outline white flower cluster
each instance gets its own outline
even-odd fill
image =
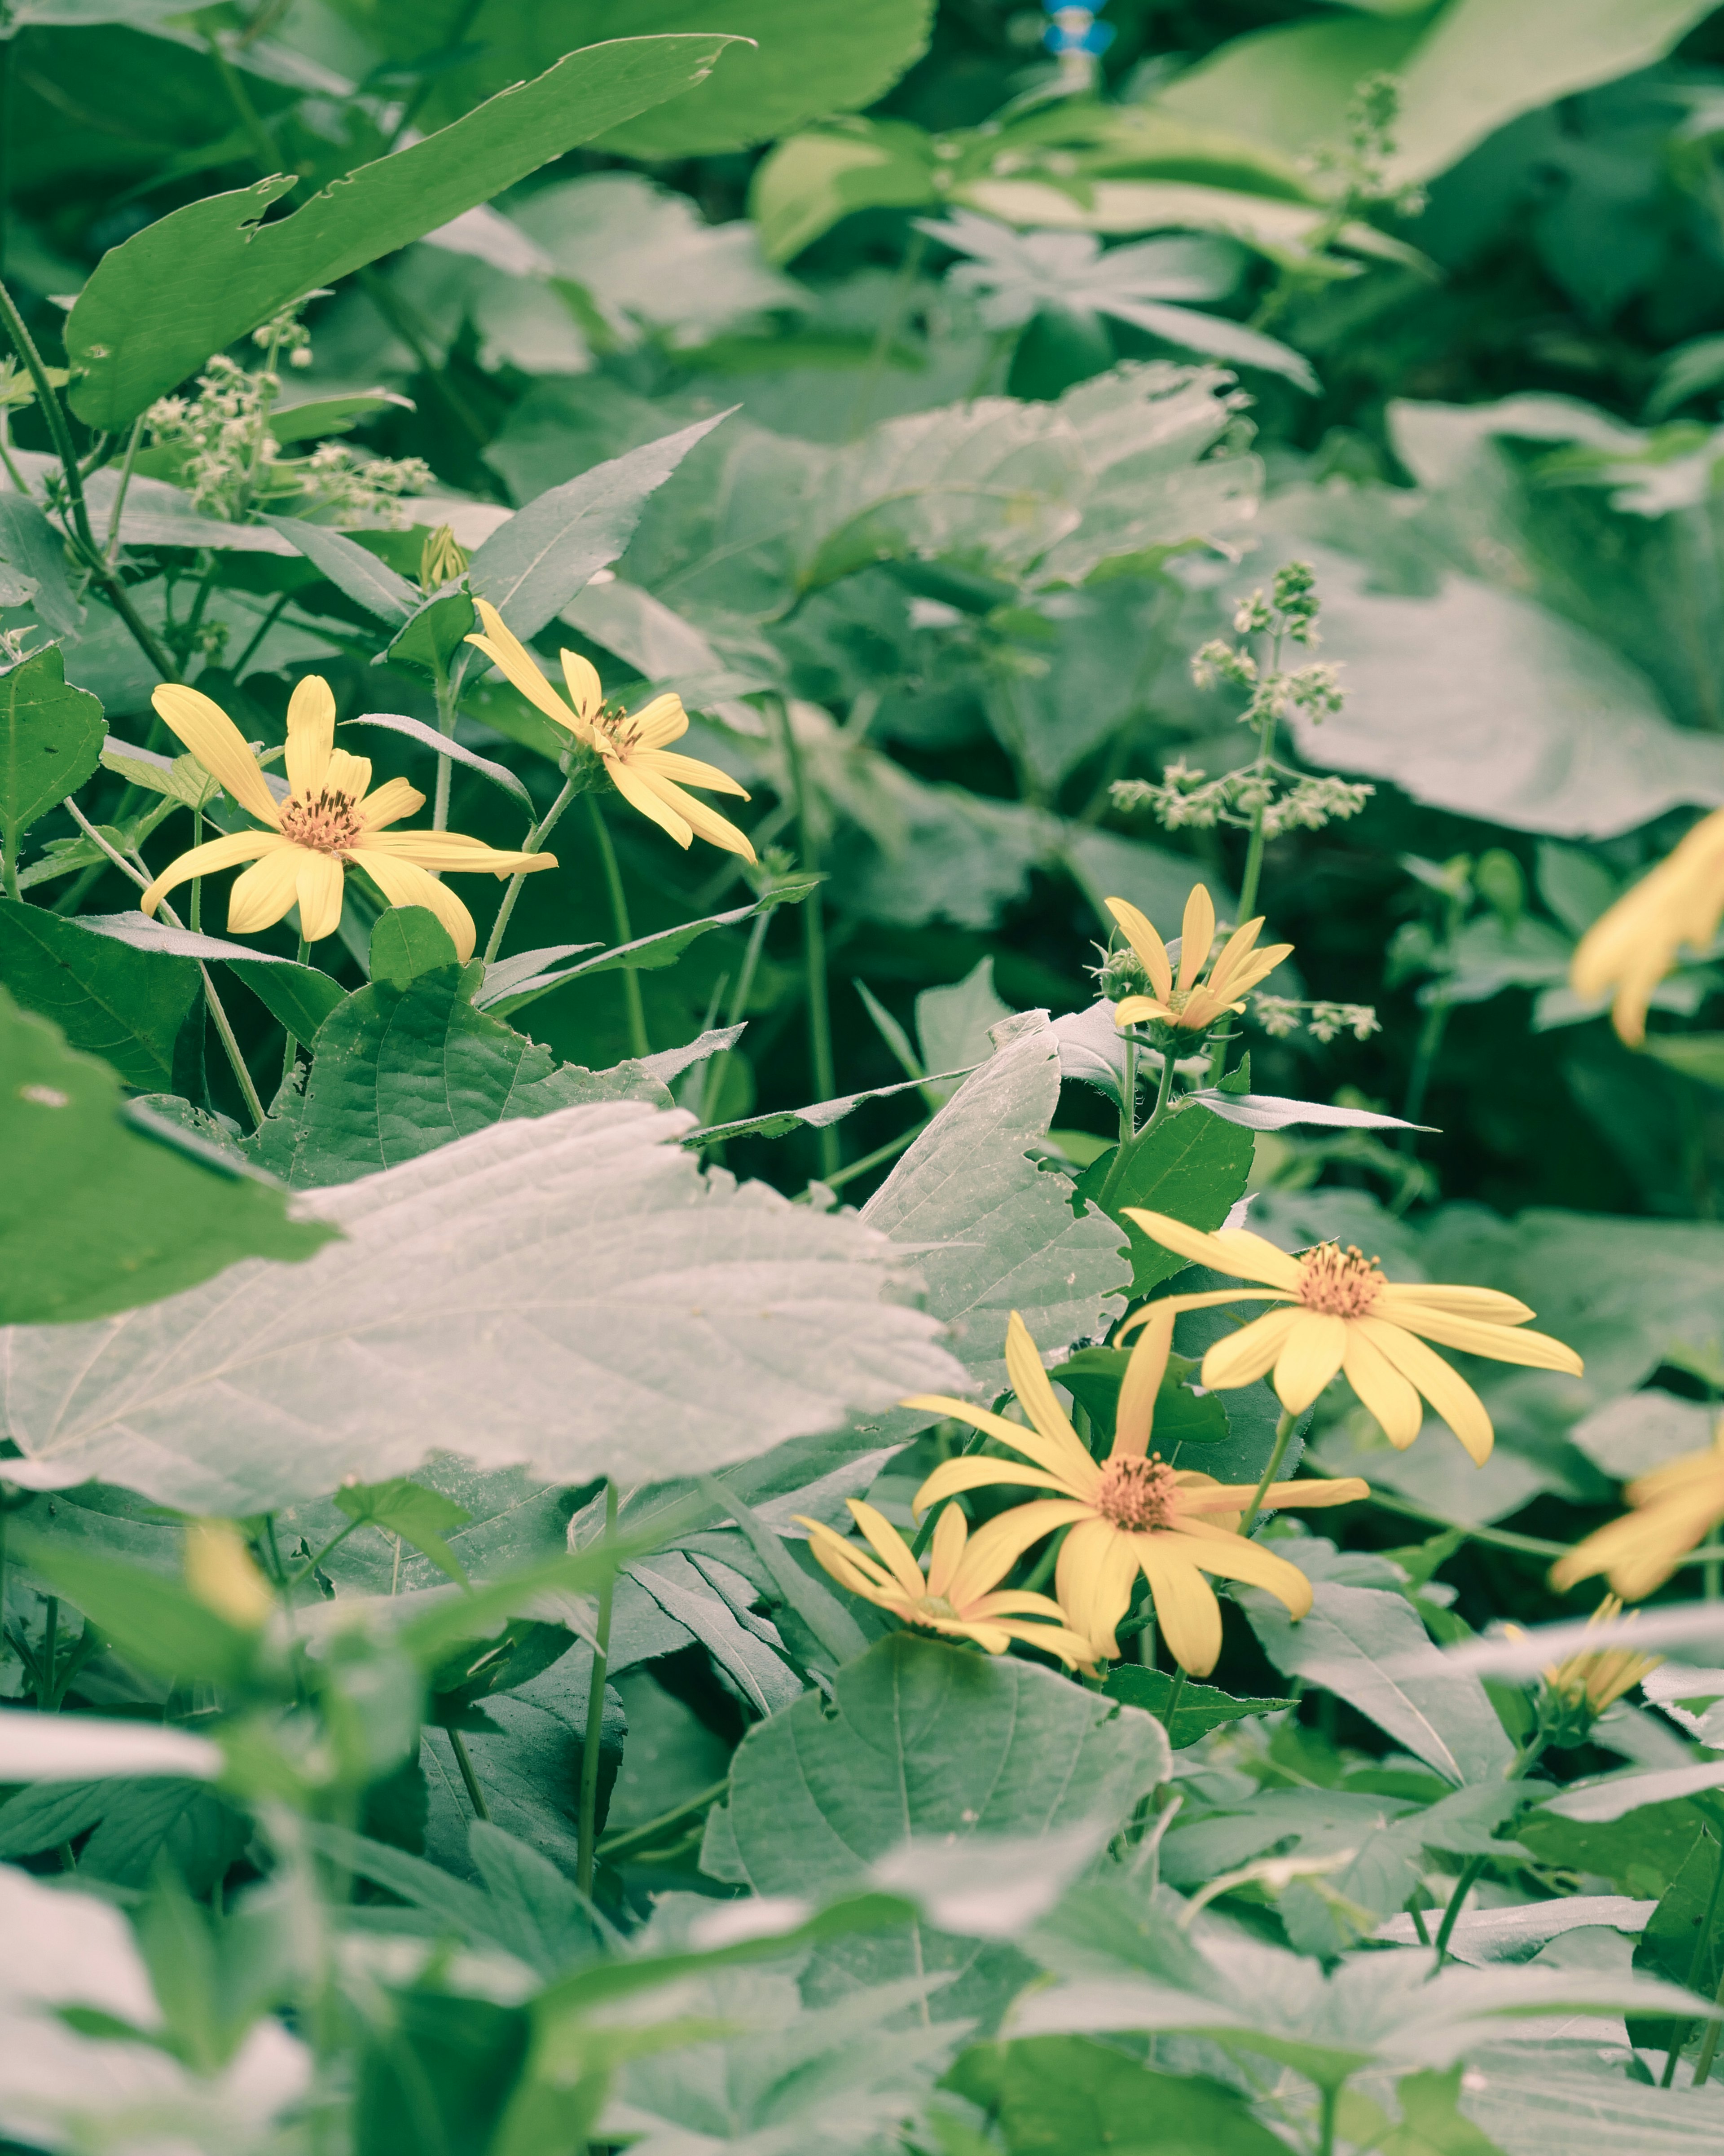
[[[1167,766],[1162,783],[1140,779],[1115,781],[1111,790],[1114,805],[1123,810],[1148,808],[1167,829],[1213,828],[1217,824],[1249,829],[1260,810],[1265,835],[1273,839],[1294,828],[1316,830],[1360,813],[1375,790],[1370,784],[1296,773],[1275,762],[1263,769],[1249,766],[1209,780],[1203,771],[1178,760]]]
[[[1302,1022],[1310,1034],[1325,1045],[1345,1030],[1350,1030],[1357,1040],[1366,1041],[1382,1027],[1373,1006],[1322,1000],[1304,1001],[1261,993],[1253,998],[1253,1015],[1273,1039],[1284,1039],[1297,1031]]]

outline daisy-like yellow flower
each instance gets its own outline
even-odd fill
[[[1629,1600],[1642,1600],[1671,1577],[1680,1560],[1724,1520],[1724,1417],[1720,1417],[1711,1446],[1666,1464],[1630,1483],[1624,1492],[1631,1511],[1586,1537],[1551,1568],[1552,1586],[1564,1592],[1584,1578],[1603,1573],[1616,1594]]]
[[[656,696],[633,716],[604,701],[598,673],[585,658],[566,649],[559,654],[568,694],[566,703],[493,605],[480,598],[476,603],[485,632],[466,639],[494,662],[514,687],[551,721],[602,758],[606,773],[624,800],[686,849],[697,835],[752,862],[757,858],[751,841],[738,828],[685,790],[690,786],[750,798],[745,788],[717,767],[670,751],[667,745],[685,733],[689,722],[680,697],[670,692]]]
[[[1205,1573],[1265,1587],[1299,1618],[1311,1607],[1311,1584],[1300,1569],[1236,1531],[1255,1487],[1222,1486],[1207,1476],[1172,1467],[1149,1452],[1155,1403],[1167,1361],[1173,1325],[1171,1313],[1147,1325],[1134,1350],[1121,1389],[1115,1440],[1106,1461],[1098,1464],[1075,1434],[1020,1315],[1011,1314],[1005,1353],[1009,1377],[1030,1429],[952,1397],[919,1395],[904,1404],[955,1418],[1008,1445],[1029,1464],[970,1455],[937,1467],[916,1495],[916,1512],[963,1491],[1001,1484],[1054,1491],[1002,1513],[979,1532],[1000,1571],[1044,1535],[1067,1527],[1056,1566],[1056,1592],[1070,1630],[1088,1639],[1097,1659],[1118,1656],[1116,1627],[1129,1606],[1134,1578],[1141,1569],[1153,1595],[1157,1617],[1176,1661],[1191,1675],[1203,1677],[1213,1669],[1223,1641],[1219,1606]],[[1266,1507],[1336,1506],[1369,1496],[1367,1483],[1348,1478],[1271,1484],[1263,1496]]]
[[[1198,1265],[1266,1284],[1264,1287],[1168,1299],[1175,1308],[1243,1298],[1281,1304],[1208,1348],[1200,1378],[1208,1390],[1241,1387],[1269,1374],[1284,1408],[1296,1415],[1309,1407],[1337,1373],[1343,1374],[1395,1448],[1406,1449],[1419,1435],[1424,1419],[1421,1395],[1480,1466],[1493,1450],[1494,1429],[1483,1404],[1461,1375],[1424,1343],[1428,1341],[1495,1360],[1580,1375],[1583,1366],[1576,1353],[1552,1337],[1521,1329],[1536,1313],[1508,1294],[1477,1286],[1390,1283],[1373,1259],[1326,1242],[1295,1258],[1249,1230],[1205,1233],[1159,1213],[1127,1207],[1123,1213],[1156,1241]],[[1126,1323],[1135,1326],[1167,1306],[1156,1302]]]
[[[973,1641],[992,1655],[1003,1653],[1013,1638],[1055,1656],[1069,1666],[1088,1666],[1092,1658],[1088,1641],[1065,1629],[1060,1605],[1039,1593],[998,1589],[998,1583],[1021,1551],[994,1531],[1000,1522],[989,1523],[972,1539],[960,1508],[949,1507],[935,1527],[926,1576],[904,1539],[878,1510],[863,1501],[847,1500],[858,1527],[877,1554],[877,1562],[821,1522],[798,1516],[798,1523],[808,1528],[816,1559],[842,1585],[914,1626]]]
[[[1581,1648],[1561,1662],[1547,1666],[1542,1673],[1549,1696],[1563,1708],[1588,1720],[1596,1719],[1663,1663],[1663,1656],[1639,1655],[1626,1645],[1602,1650]],[[1622,1615],[1623,1604],[1619,1595],[1607,1594],[1588,1621],[1588,1630],[1614,1623]],[[1518,1627],[1504,1628],[1514,1635]]]
[[[1571,984],[1576,994],[1591,998],[1614,988],[1612,1022],[1623,1041],[1637,1046],[1644,1040],[1647,1010],[1653,991],[1673,968],[1684,945],[1697,952],[1711,943],[1724,916],[1724,809],[1719,809],[1695,826],[1667,858],[1609,908],[1583,937],[1572,960]]]
[[[1206,1031],[1224,1014],[1244,1010],[1245,995],[1294,950],[1290,943],[1255,947],[1265,919],[1260,916],[1237,928],[1221,950],[1206,978],[1200,979],[1215,939],[1215,913],[1208,890],[1199,884],[1190,891],[1184,911],[1177,978],[1167,949],[1154,927],[1137,907],[1118,897],[1106,900],[1107,907],[1148,974],[1154,994],[1126,996],[1115,1006],[1115,1023],[1119,1029],[1152,1020],[1196,1034]]]
[[[503,876],[557,865],[554,855],[498,851],[469,836],[446,831],[392,832],[383,828],[423,808],[424,797],[403,778],[393,778],[371,793],[371,760],[333,747],[336,704],[325,679],[310,675],[297,684],[289,705],[285,761],[290,794],[279,803],[239,730],[218,705],[193,688],[164,684],[151,695],[155,711],[231,798],[268,828],[228,834],[192,849],[175,860],[141,894],[141,909],[150,916],[166,894],[187,880],[249,862],[228,895],[228,932],[253,934],[273,926],[298,903],[302,936],[314,942],[333,933],[340,922],[346,868],[362,867],[392,906],[428,907],[448,930],[464,963],[473,955],[476,931],[468,908],[430,871],[486,871]]]

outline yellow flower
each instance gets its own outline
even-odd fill
[[[857,1524],[878,1555],[878,1563],[817,1520],[798,1517],[808,1530],[817,1561],[842,1585],[915,1626],[974,1641],[992,1655],[1003,1653],[1013,1638],[1055,1656],[1070,1666],[1090,1662],[1089,1643],[1065,1629],[1059,1604],[1039,1593],[998,1590],[998,1583],[1021,1551],[993,1531],[998,1522],[982,1528],[972,1542],[962,1510],[950,1507],[935,1527],[926,1578],[909,1547],[880,1512],[862,1501],[847,1500]]]
[[[607,774],[624,800],[687,849],[695,834],[752,862],[757,858],[752,843],[739,829],[684,789],[690,786],[750,798],[746,790],[717,767],[670,751],[666,745],[685,734],[689,722],[679,696],[660,694],[634,716],[604,702],[598,674],[586,659],[566,649],[560,654],[569,697],[565,702],[492,604],[480,598],[476,603],[486,633],[466,639],[490,658],[515,688],[552,721],[602,757]]]
[[[1639,1655],[1626,1646],[1600,1650],[1582,1648],[1561,1662],[1547,1666],[1542,1673],[1548,1692],[1566,1709],[1595,1719],[1662,1664],[1664,1657]],[[1588,1621],[1588,1630],[1612,1624],[1622,1615],[1623,1604],[1619,1596],[1608,1594]],[[1518,1627],[1506,1626],[1509,1634],[1518,1636]]]
[[[1220,1654],[1220,1609],[1205,1573],[1268,1589],[1298,1618],[1311,1606],[1311,1588],[1304,1573],[1236,1530],[1255,1489],[1219,1485],[1205,1475],[1175,1469],[1149,1452],[1155,1401],[1167,1359],[1173,1324],[1171,1313],[1144,1327],[1122,1382],[1114,1443],[1105,1464],[1094,1460],[1065,1416],[1022,1317],[1011,1314],[1005,1357],[1013,1389],[1033,1427],[1027,1428],[954,1398],[919,1395],[904,1404],[955,1418],[1012,1447],[1030,1465],[971,1455],[937,1467],[916,1495],[916,1512],[962,1491],[998,1485],[1026,1486],[1058,1492],[999,1514],[978,1532],[1001,1569],[1045,1534],[1068,1527],[1056,1568],[1056,1590],[1069,1626],[1091,1641],[1097,1658],[1118,1655],[1116,1627],[1129,1606],[1134,1577],[1141,1569],[1153,1594],[1157,1616],[1176,1661],[1193,1676],[1208,1676]],[[1273,1483],[1263,1495],[1265,1506],[1342,1505],[1370,1495],[1364,1481],[1352,1479]]]
[[[186,1530],[183,1568],[186,1586],[197,1600],[231,1624],[249,1631],[260,1628],[275,1609],[275,1598],[235,1526],[223,1519],[190,1521]]]
[[[1390,1283],[1377,1265],[1354,1249],[1325,1242],[1295,1258],[1248,1230],[1203,1233],[1159,1213],[1126,1207],[1123,1213],[1158,1243],[1199,1265],[1268,1284],[1201,1298],[1271,1300],[1283,1304],[1209,1348],[1202,1364],[1202,1383],[1210,1390],[1244,1386],[1270,1373],[1283,1408],[1296,1414],[1310,1406],[1337,1373],[1342,1374],[1395,1447],[1405,1450],[1419,1434],[1424,1417],[1421,1394],[1478,1464],[1482,1465],[1494,1445],[1494,1429],[1482,1402],[1464,1378],[1424,1342],[1427,1339],[1483,1358],[1580,1375],[1584,1366],[1572,1349],[1549,1336],[1520,1329],[1536,1313],[1505,1293],[1475,1286]],[[1126,1322],[1135,1326],[1166,1306],[1156,1302]],[[1173,1297],[1175,1307],[1196,1307],[1198,1297]]]
[[[152,693],[155,711],[233,799],[269,828],[219,837],[179,856],[143,891],[140,907],[150,916],[165,895],[185,880],[251,861],[228,895],[228,928],[235,934],[259,933],[280,920],[297,901],[303,937],[314,942],[336,932],[341,912],[344,870],[362,867],[393,906],[426,906],[444,923],[464,962],[472,957],[476,932],[469,910],[430,871],[489,871],[499,876],[556,866],[555,856],[499,851],[461,834],[436,831],[389,832],[383,828],[423,806],[423,796],[399,777],[370,793],[371,761],[333,747],[335,702],[326,680],[311,675],[297,684],[289,706],[285,762],[290,793],[280,804],[234,722],[212,700],[188,686],[165,684]]]
[[[1646,1014],[1652,992],[1672,968],[1683,945],[1697,951],[1711,943],[1724,916],[1724,809],[1719,809],[1695,826],[1669,856],[1612,906],[1587,932],[1573,955],[1570,983],[1577,995],[1590,998],[1614,988],[1612,1020],[1624,1042],[1638,1046],[1644,1038]]]
[[[1204,1032],[1224,1013],[1242,1011],[1245,995],[1293,951],[1291,943],[1254,948],[1265,921],[1261,916],[1237,928],[1220,952],[1206,980],[1198,983],[1215,938],[1215,911],[1207,888],[1198,884],[1189,894],[1184,909],[1178,977],[1158,932],[1139,909],[1122,899],[1110,898],[1106,904],[1148,974],[1155,995],[1128,995],[1115,1007],[1116,1027],[1152,1020],[1194,1033]]]
[[[1720,1418],[1711,1447],[1673,1460],[1629,1484],[1624,1494],[1631,1511],[1587,1537],[1551,1568],[1551,1584],[1565,1592],[1580,1581],[1603,1573],[1619,1596],[1639,1601],[1663,1584],[1676,1569],[1679,1560],[1724,1521],[1724,1418]]]

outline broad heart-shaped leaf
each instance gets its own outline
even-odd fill
[[[74,409],[90,426],[119,428],[221,349],[288,304],[448,223],[568,150],[703,80],[730,38],[707,35],[619,39],[566,54],[533,80],[506,90],[435,135],[344,176],[288,217],[263,224],[264,213],[295,184],[282,175],[175,210],[102,258],[65,326]]]
[[[1058,1100],[1060,1077],[1059,1042],[1044,1012],[1032,1012],[1008,1021],[996,1030],[1001,1045],[942,1108],[863,1209],[862,1219],[915,1252],[931,1311],[951,1324],[953,1346],[971,1372],[972,1385],[990,1398],[1006,1386],[1003,1346],[1009,1313],[1017,1309],[1044,1354],[1090,1338],[1122,1307],[1116,1296],[1126,1271],[1120,1229],[1091,1210],[1074,1219],[1070,1184],[1061,1176],[1038,1172],[1026,1149],[1044,1137]]]
[[[1127,1206],[1161,1212],[1208,1232],[1218,1229],[1244,1192],[1254,1157],[1255,1142],[1249,1130],[1238,1128],[1203,1106],[1183,1104],[1129,1142],[1126,1161],[1106,1199],[1106,1212],[1116,1219]],[[1184,1269],[1187,1260],[1156,1243],[1134,1223],[1121,1220],[1130,1236],[1133,1298],[1146,1296],[1155,1286]],[[1117,1158],[1116,1147],[1097,1158],[1075,1182],[1074,1195],[1099,1206]]]
[[[1238,1591],[1258,1639],[1278,1671],[1334,1691],[1452,1783],[1467,1784],[1502,1779],[1513,1757],[1511,1746],[1480,1682],[1468,1673],[1454,1671],[1430,1640],[1407,1598],[1385,1590],[1316,1582],[1312,1610],[1296,1624],[1280,1602],[1255,1589]]]
[[[560,613],[600,568],[618,559],[629,544],[649,496],[670,477],[683,458],[729,413],[721,413],[605,462],[539,495],[492,533],[471,558],[469,572],[472,589],[494,603],[519,638],[531,638]]]
[[[419,971],[403,946],[398,972],[379,971],[368,985],[343,999],[316,1033],[309,1075],[286,1081],[263,1126],[246,1143],[250,1157],[294,1188],[327,1186],[399,1164],[493,1124],[586,1102],[635,1099],[664,1106],[668,1098],[659,1081],[635,1063],[601,1073],[556,1063],[551,1053],[469,1001],[483,966],[444,963]],[[384,938],[387,914],[380,918],[377,938]]]
[[[1166,1735],[1150,1717],[1089,1694],[1047,1670],[1009,1658],[993,1658],[906,1632],[891,1635],[838,1673],[833,1711],[815,1694],[751,1731],[732,1762],[730,1801],[714,1833],[756,1893],[808,1895],[839,1887],[912,1837],[960,1841],[971,1834],[1025,1837],[1092,1825],[1101,1837],[1127,1819],[1137,1800],[1167,1773]],[[929,1997],[929,2013],[938,2021],[994,2016],[1028,1971],[1012,1948],[944,1935],[918,1922],[825,1949],[803,1980],[811,2003],[909,1974],[949,1974],[952,1980]]]
[[[1706,2093],[1687,2086],[1666,2089],[1639,2084],[1593,2048],[1567,2044],[1542,2051],[1529,2047],[1490,2046],[1473,2055],[1465,2071],[1459,2107],[1506,2156],[1546,2156],[1558,2149],[1566,2156],[1713,2156],[1719,2139],[1716,2107],[1696,2101]],[[1385,2156],[1403,2156],[1399,2143],[1385,2143]],[[1425,2156],[1424,2149],[1414,2142],[1408,2156]],[[1461,2143],[1461,2156],[1484,2156]]]
[[[1236,1697],[1210,1686],[1187,1681],[1180,1688],[1168,1735],[1173,1749],[1188,1748],[1212,1729],[1234,1721],[1280,1711],[1296,1705],[1292,1699],[1268,1697]],[[1166,1672],[1126,1663],[1116,1667],[1106,1678],[1106,1694],[1145,1710],[1166,1724],[1167,1709],[1172,1698],[1174,1680]]]
[[[39,907],[0,897],[0,979],[21,1005],[53,1019],[74,1048],[103,1056],[130,1086],[142,1090],[176,1090],[177,1052],[195,1006],[201,1012],[201,982],[193,959],[166,954],[147,956],[110,937],[90,934],[76,918],[62,917]]]
[[[951,1389],[965,1373],[936,1342],[938,1323],[903,1299],[913,1275],[902,1254],[858,1222],[792,1206],[761,1186],[705,1176],[677,1143],[689,1117],[616,1101],[492,1127],[383,1173],[300,1200],[301,1217],[344,1235],[304,1265],[239,1265],[206,1286],[104,1327],[19,1328],[8,1341],[3,1421],[25,1457],[8,1460],[7,1479],[47,1488],[100,1477],[182,1508],[241,1516],[321,1495],[350,1476],[369,1483],[412,1472],[433,1452],[454,1452],[485,1468],[531,1463],[546,1480],[575,1484],[608,1473],[633,1482],[700,1473],[886,1406],[910,1391]],[[4,1273],[6,1292],[40,1281],[48,1188],[23,1184],[33,1247]]]
[[[62,652],[50,645],[0,674],[0,839],[8,860],[16,862],[20,836],[57,802],[78,791],[98,767],[105,735],[101,705],[95,696],[65,683]]]
[[[818,116],[858,110],[880,97],[925,51],[933,15],[932,0],[859,0],[840,10],[810,10],[798,0],[634,0],[625,17],[634,34],[724,31],[754,44],[737,44],[710,85],[674,100],[662,113],[623,122],[607,136],[604,146],[631,157],[658,161],[743,148],[772,139]],[[563,0],[553,13],[521,8],[508,0],[488,0],[468,33],[477,58],[459,70],[432,77],[431,110],[443,117],[477,96],[546,65],[562,49],[614,33],[622,19],[609,0]]]
[[[1001,2128],[1012,2156],[1086,2156],[1092,2151],[1162,2148],[1181,2156],[1200,2150],[1207,2156],[1285,2156],[1286,2144],[1253,2117],[1241,2097],[1203,2077],[1158,2072],[1090,2038],[1049,2036],[968,2048],[942,2084],[980,2106]]]
[[[121,1084],[108,1065],[69,1050],[54,1025],[18,1009],[0,989],[0,1156],[8,1164],[0,1188],[0,1324],[38,1325],[48,1321],[93,1319],[172,1294],[249,1255],[290,1260],[306,1257],[330,1238],[328,1227],[289,1219],[281,1193],[257,1181],[202,1164],[122,1118]]]

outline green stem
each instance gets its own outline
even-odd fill
[[[1119,1122],[1119,1145],[1121,1154],[1136,1133],[1136,1111],[1138,1077],[1137,1065],[1138,1044],[1134,1034],[1127,1031],[1124,1038]]]
[[[285,1590],[290,1594],[311,1577],[327,1558],[361,1526],[369,1522],[356,1520],[351,1522],[313,1555],[307,1558],[294,1573],[285,1578],[283,1584]]]
[[[1172,1049],[1164,1049],[1156,1099],[1151,1115],[1144,1127],[1145,1132],[1156,1127],[1166,1111],[1170,1096],[1174,1066],[1174,1054]]]
[[[606,880],[612,910],[613,929],[619,946],[634,941],[623,886],[614,848],[596,794],[589,792],[587,799],[597,849]],[[632,1056],[642,1060],[651,1053],[638,972],[632,966],[621,968]]]
[[[1317,2156],[1334,2156],[1339,2102],[1341,2087],[1326,2085],[1320,2089],[1320,2114]]]
[[[434,663],[437,721],[440,733],[446,738],[452,738],[455,732],[456,698],[452,695],[449,673],[440,654],[434,650]],[[440,831],[447,829],[453,761],[449,756],[439,753],[438,759],[434,803],[433,829]]]
[[[528,854],[537,853],[572,800],[587,786],[588,773],[578,769],[571,773],[545,817],[530,830],[520,850]],[[488,965],[495,959],[527,871],[522,870],[512,876],[500,904],[483,954],[484,963]],[[625,942],[630,939],[625,932],[618,940]]]
[[[192,932],[202,933],[203,877],[198,876],[192,879],[190,889],[189,921]],[[203,811],[200,808],[193,809],[192,845],[194,850],[203,842]]]
[[[1448,1948],[1466,1897],[1491,1859],[1482,1855],[1469,1858],[1459,1876],[1447,1902],[1434,1944],[1436,1955],[1433,1974],[1439,1972],[1449,1957]],[[1507,1767],[1504,1779],[1516,1781],[1538,1760],[1549,1740],[1548,1732],[1538,1731],[1521,1748]]]
[[[581,1893],[590,1899],[593,1891],[596,1851],[598,1789],[602,1743],[606,1672],[613,1598],[614,1569],[608,1571],[600,1586],[582,1763],[577,1831],[577,1884]],[[615,1480],[606,1481],[604,1538],[608,1543],[613,1538],[618,1507]]]
[[[285,1035],[281,1077],[284,1083],[294,1074],[299,1044],[295,1034],[289,1029]],[[310,943],[302,932],[299,934],[295,963],[303,966],[307,963],[310,952]]]
[[[1721,2032],[1721,2021],[1716,2018],[1709,2021],[1696,2067],[1693,2086],[1697,2087],[1704,2086],[1709,2077],[1716,2056]],[[1724,1974],[1721,1974],[1715,1994],[1715,2004],[1724,2008]],[[1724,1859],[1721,1859],[1721,1866],[1724,1866]]]
[[[650,1847],[681,1820],[707,1810],[726,1794],[729,1785],[727,1777],[651,1821],[607,1838],[599,1845],[600,1851],[612,1862],[636,1848]]]
[[[3,880],[5,896],[16,902],[22,902],[22,894],[18,878],[16,861],[17,836],[9,831],[0,834],[0,880]]]
[[[0,321],[30,376],[63,472],[77,535],[95,559],[100,561],[90,522],[78,459],[66,416],[25,322],[4,284],[0,282]]]
[[[1250,1502],[1239,1523],[1239,1533],[1248,1537],[1251,1534],[1268,1491],[1275,1479],[1284,1460],[1297,1418],[1292,1410],[1284,1409],[1278,1420],[1271,1455]]]
[[[1704,1916],[1695,1939],[1686,1983],[1689,1991],[1697,1990],[1705,1966],[1724,1886],[1724,1845],[1715,1833],[1711,1837],[1715,1849],[1714,1876]],[[1670,2042],[1660,2086],[1666,2089],[1672,2085],[1675,2066],[1691,2025],[1686,2019],[1672,2022]],[[1706,2063],[1709,2074],[1711,2062],[1709,2056]]]
[[[1447,1000],[1439,998],[1429,1009],[1414,1053],[1403,1109],[1403,1119],[1408,1122],[1417,1122],[1424,1109],[1427,1091],[1441,1047],[1451,1009]],[[1417,1132],[1401,1133],[1404,1149],[1412,1150],[1417,1144]]]
[[[240,75],[216,33],[206,33],[205,44],[221,75],[230,101],[242,126],[261,174],[270,177],[280,168],[280,153],[251,99]]]
[[[104,558],[110,570],[113,567],[118,547],[121,517],[144,424],[144,417],[141,413],[134,421],[129,437],[111,511],[104,549]]]
[[[890,1160],[906,1149],[928,1127],[929,1118],[924,1118],[860,1159],[839,1168],[827,1180],[827,1188],[836,1190]]]
[[[726,1024],[732,1027],[741,1020],[752,993],[771,915],[762,911],[755,917],[735,992],[731,997]],[[701,1106],[701,1122],[707,1125],[715,1119],[731,1057],[731,1050],[726,1050],[712,1059],[707,1071]]]
[[[836,1084],[827,980],[823,896],[818,886],[803,903],[803,957],[813,1088],[817,1098],[825,1101],[836,1096]],[[813,829],[805,770],[788,706],[780,701],[777,715],[798,826],[800,865],[807,874],[820,875],[819,850]],[[829,1182],[842,1166],[841,1136],[836,1125],[829,1125],[818,1132],[821,1179]]]
[[[1175,1717],[1188,1677],[1188,1673],[1183,1666],[1178,1666],[1174,1673],[1167,1701],[1160,1717],[1171,1739]]]
[[[452,1728],[447,1732],[454,1758],[475,1815],[481,1820],[490,1820],[490,1813],[461,1732]]]
[[[413,311],[373,265],[365,265],[357,273],[362,288],[390,329],[408,346],[418,367],[453,417],[479,451],[489,445],[489,431],[449,380],[446,369],[436,362]],[[481,477],[488,479],[490,475],[481,468]]]
[[[55,1677],[55,1666],[58,1657],[58,1632],[59,1599],[50,1595],[47,1599],[43,1656],[43,1671],[38,1696],[38,1708],[43,1712],[54,1712],[57,1707]]]

